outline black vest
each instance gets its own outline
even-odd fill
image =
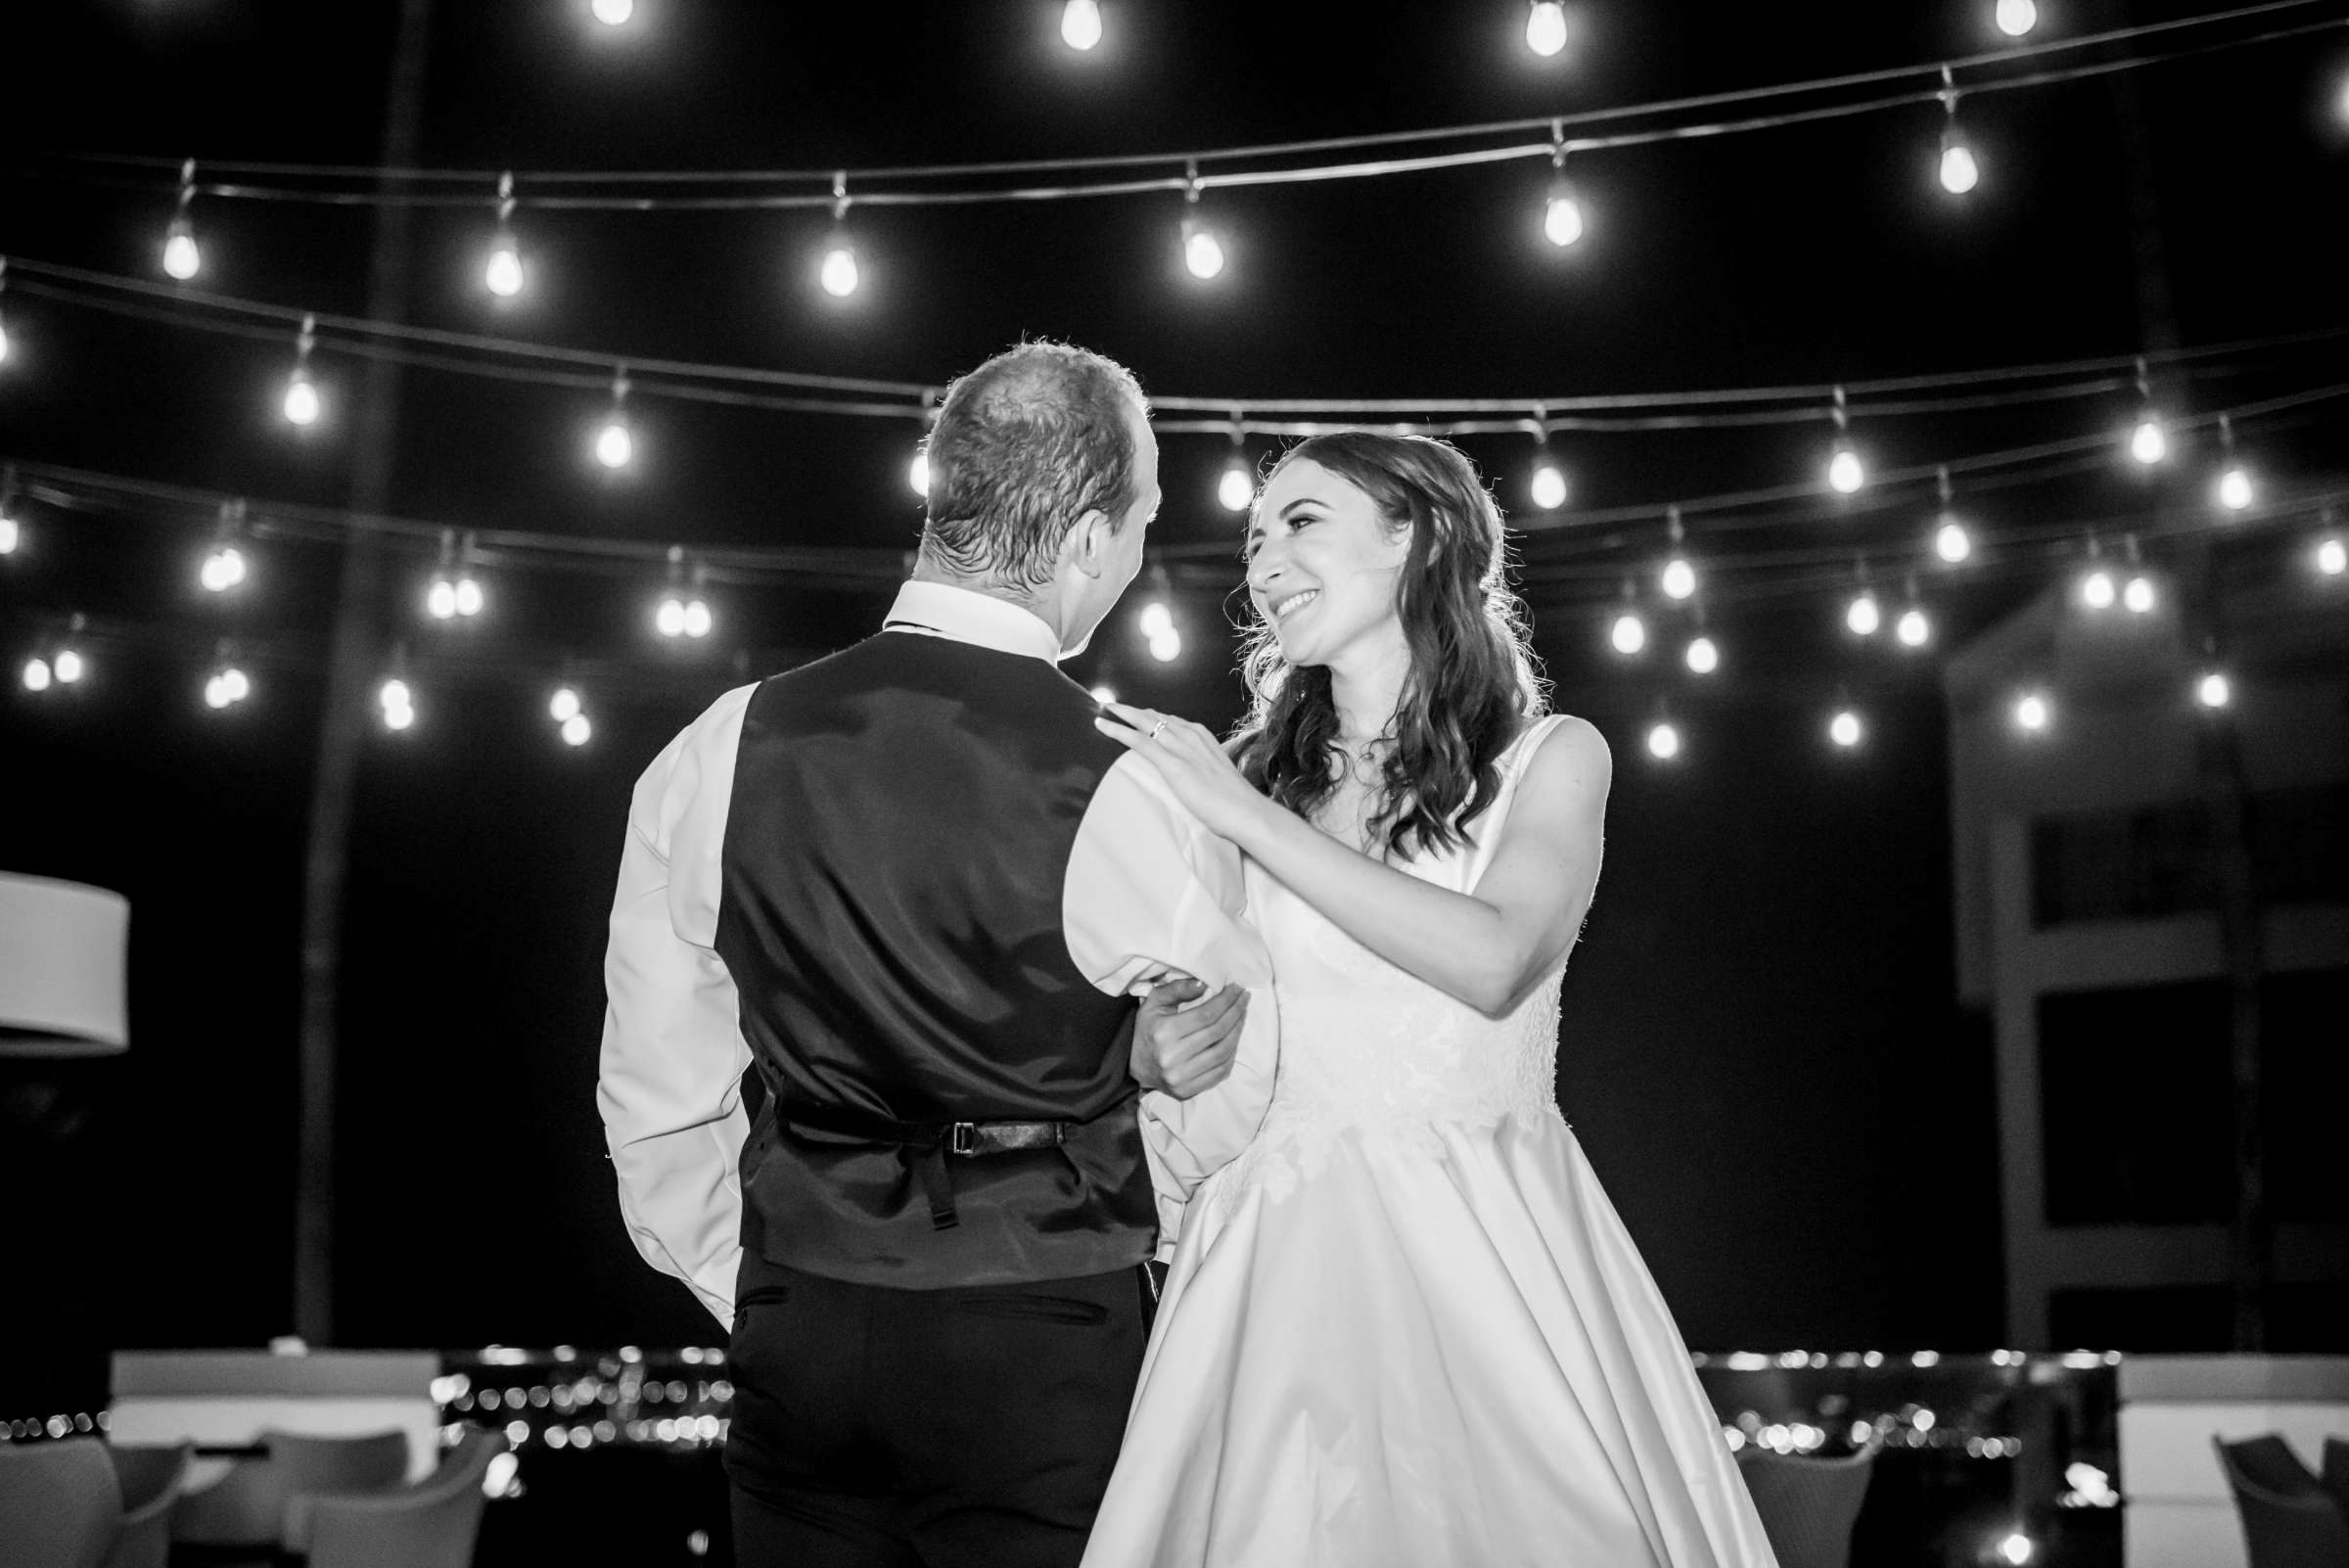
[[[1074,966],[1061,922],[1064,882],[1074,841],[1097,786],[1124,750],[1094,728],[1091,697],[1043,661],[940,637],[887,631],[831,658],[762,682],[745,711],[723,846],[723,889],[714,945],[739,989],[742,1030],[770,1092],[743,1151],[744,1244],[775,1264],[833,1278],[916,1289],[1105,1273],[1150,1256],[1157,1224],[1128,1063],[1135,1001],[1096,991]],[[1073,1124],[1062,1146],[947,1161],[956,1223],[940,1229],[925,1195],[921,1152],[807,1127],[867,1117],[894,1122],[1061,1121]]]

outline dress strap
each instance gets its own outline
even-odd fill
[[[1552,713],[1534,721],[1498,759],[1500,776],[1497,800],[1469,826],[1473,850],[1469,859],[1464,890],[1473,890],[1495,851],[1523,773],[1544,739],[1567,715]]]

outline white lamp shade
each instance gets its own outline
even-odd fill
[[[59,880],[0,873],[0,1056],[90,1056],[119,1053],[127,1048],[125,990],[128,899],[116,893]]]

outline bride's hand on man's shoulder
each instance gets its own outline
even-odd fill
[[[1146,761],[1164,777],[1173,792],[1209,829],[1226,838],[1238,840],[1266,803],[1247,782],[1222,743],[1205,726],[1184,718],[1134,706],[1111,702],[1103,705],[1109,712],[1094,718],[1097,727]]]

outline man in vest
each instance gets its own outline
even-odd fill
[[[1148,1331],[1151,1258],[1168,1256],[1190,1190],[1246,1143],[1269,1099],[1277,1023],[1266,948],[1243,921],[1239,858],[1175,802],[1153,770],[1092,725],[1097,705],[1055,665],[1082,647],[1135,575],[1161,493],[1146,403],[1128,372],[1081,348],[1034,342],[994,357],[951,387],[929,440],[929,502],[917,565],[877,634],[826,660],[727,694],[669,744],[635,787],[612,921],[599,1097],[627,1227],[647,1261],[685,1281],[730,1331],[734,1407],[726,1446],[738,1559],[748,1565],[1024,1568],[1076,1564],[1113,1463]]]

